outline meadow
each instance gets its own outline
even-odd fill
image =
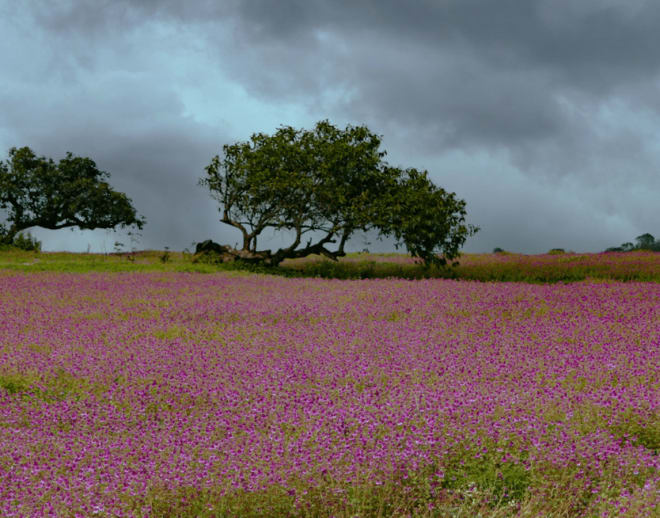
[[[385,254],[351,253],[337,262],[318,256],[284,261],[278,269],[238,264],[215,264],[211,261],[198,260],[190,252],[144,251],[133,253],[94,254],[54,252],[37,253],[14,250],[0,252],[0,269],[29,272],[45,271],[76,272],[147,272],[151,271],[211,273],[225,271],[240,271],[290,277],[315,277],[333,279],[353,279],[386,278],[413,279],[438,278],[482,281],[542,283],[571,282],[590,280],[603,280],[660,282],[660,253],[646,251],[578,254],[574,253],[530,255],[509,253],[493,254],[462,254],[456,268],[425,267],[406,254]]]
[[[651,517],[660,514],[660,291],[657,254],[587,254],[585,259],[561,262],[567,256],[465,256],[464,271],[502,272],[517,261],[528,266],[528,282],[481,282],[436,278],[410,280],[390,275],[398,270],[425,273],[404,256],[351,256],[341,263],[349,280],[324,279],[320,260],[291,265],[279,277],[192,262],[187,255],[156,252],[125,256],[7,252],[0,254],[0,516],[118,516],[151,517],[276,516]],[[538,279],[554,266],[560,271],[544,284]]]

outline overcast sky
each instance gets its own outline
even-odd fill
[[[226,144],[248,139],[253,132],[273,133],[281,124],[311,129],[316,121],[326,118],[339,127],[364,124],[382,137],[389,164],[428,170],[434,182],[467,201],[468,221],[482,228],[463,248],[468,252],[490,252],[495,247],[526,253],[540,253],[554,247],[594,253],[648,232],[660,238],[660,2],[649,0],[268,0],[42,0],[0,0],[0,159],[6,160],[9,147],[30,146],[37,154],[59,159],[68,151],[93,158],[111,177],[111,185],[127,194],[148,221],[137,249],[183,249],[207,238],[232,245],[240,240],[237,232],[219,222],[218,205],[197,182],[212,157]],[[43,240],[44,250],[111,251],[116,240],[132,245],[122,232],[65,230],[32,232]],[[352,250],[390,248],[388,244],[358,237],[351,242]]]

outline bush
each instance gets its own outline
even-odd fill
[[[170,255],[169,246],[168,248],[166,245],[165,250],[159,257],[161,263],[166,263],[170,261]]]
[[[40,252],[41,250],[42,243],[34,237],[28,232],[27,234],[20,233],[16,235],[9,247],[13,247],[22,250],[27,251],[31,251]]]

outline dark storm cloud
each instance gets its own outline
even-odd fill
[[[350,95],[336,106],[347,114],[377,121],[422,126],[433,133],[434,142],[448,146],[493,145],[516,146],[529,142],[568,135],[571,139],[584,128],[575,128],[561,99],[582,103],[580,96],[602,100],[657,77],[660,67],[657,51],[660,46],[660,3],[635,1],[627,2],[552,0],[511,0],[411,1],[338,1],[302,0],[223,2],[146,1],[44,3],[36,18],[46,27],[59,34],[73,30],[91,36],[108,31],[118,32],[154,20],[178,24],[206,37],[211,51],[251,93],[271,99],[318,98],[327,87],[343,86]],[[230,23],[231,39],[217,24]],[[648,102],[657,110],[657,97],[649,96]]]
[[[660,67],[657,50],[660,46],[660,4],[653,2],[599,2],[493,0],[464,0],[446,2],[337,2],[244,2],[238,4],[239,35],[250,41],[255,58],[263,52],[265,62],[273,59],[274,49],[286,53],[301,39],[306,42],[310,34],[333,33],[332,46],[307,60],[291,61],[285,71],[294,77],[314,74],[313,62],[330,64],[335,81],[353,86],[354,97],[346,107],[348,112],[360,111],[364,117],[426,126],[435,132],[436,139],[451,146],[489,143],[514,146],[530,139],[543,139],[572,132],[571,122],[560,100],[581,95],[603,100],[630,87],[657,77]],[[293,11],[302,16],[282,16]],[[257,76],[264,69],[252,67]],[[318,52],[312,45],[310,54]],[[295,91],[295,81],[289,82]]]
[[[254,43],[268,44],[281,39],[293,40],[301,34],[323,30],[336,31],[349,41],[358,45],[376,35],[389,41],[389,48],[405,42],[421,51],[428,50],[431,55],[460,50],[479,56],[484,61],[509,70],[546,69],[557,73],[558,79],[595,91],[606,90],[619,83],[651,75],[659,70],[657,49],[660,45],[660,35],[657,28],[660,17],[660,3],[640,1],[619,2],[596,0],[576,2],[569,0],[504,0],[414,1],[403,3],[397,0],[352,2],[348,1],[289,1],[271,2],[263,0],[237,3],[237,17],[248,30],[245,34]],[[419,69],[420,78],[424,76],[424,69]],[[388,49],[375,47],[374,51]]]
[[[153,90],[130,89],[106,90],[103,99],[87,99],[84,92],[48,105],[42,104],[38,112],[26,110],[23,103],[11,98],[0,109],[14,128],[15,145],[30,145],[39,154],[59,160],[67,150],[77,155],[92,157],[100,169],[110,173],[112,186],[129,195],[140,213],[146,216],[147,224],[141,246],[147,248],[161,248],[165,245],[180,248],[189,247],[192,240],[199,241],[218,233],[217,214],[214,204],[196,183],[212,155],[217,152],[222,136],[217,130],[195,122],[180,115],[182,109],[175,96]]]
[[[166,246],[181,249],[211,236],[222,241],[224,236],[218,223],[217,208],[207,194],[196,185],[210,159],[229,138],[224,128],[201,123],[184,114],[185,107],[169,73],[158,71],[158,64],[149,63],[152,53],[145,56],[136,39],[116,34],[118,21],[107,20],[100,30],[106,31],[103,37],[88,38],[80,26],[99,35],[96,14],[80,10],[65,19],[49,18],[47,32],[32,31],[33,38],[25,40],[23,48],[15,47],[17,67],[11,82],[5,83],[0,100],[0,137],[5,147],[28,145],[39,155],[60,159],[66,151],[93,158],[100,169],[110,173],[112,186],[127,194],[147,221],[140,248],[162,248]],[[30,26],[30,17],[14,8],[15,32],[22,35]],[[124,20],[122,10],[114,5],[119,21]],[[45,23],[45,11],[39,11],[37,19]],[[143,21],[135,20],[136,27]]]
[[[641,0],[482,0],[394,1],[251,0],[239,1],[117,0],[41,1],[0,4],[14,31],[11,52],[4,52],[3,67],[18,70],[0,92],[0,138],[13,144],[33,143],[40,153],[62,154],[67,149],[94,157],[133,198],[149,217],[148,246],[188,246],[190,240],[218,234],[216,209],[206,194],[194,185],[206,162],[224,143],[248,136],[230,125],[207,122],[217,113],[235,122],[239,111],[218,91],[200,85],[218,73],[247,93],[246,105],[298,107],[309,116],[305,121],[293,113],[279,123],[300,126],[325,117],[340,123],[364,123],[383,136],[393,164],[428,168],[435,180],[467,198],[469,212],[485,230],[472,241],[478,250],[498,246],[540,252],[547,242],[557,246],[562,234],[572,236],[565,247],[597,249],[631,238],[620,233],[653,230],[659,212],[648,208],[660,188],[657,137],[660,120],[660,30],[660,3]],[[272,131],[270,122],[248,119],[253,131]],[[204,99],[190,112],[185,98]],[[521,219],[519,212],[537,210],[535,215]],[[499,206],[487,195],[497,191]]]
[[[387,1],[255,0],[226,2],[157,0],[117,1],[44,2],[33,12],[41,25],[58,34],[82,33],[89,37],[109,31],[117,38],[121,32],[155,20],[182,25],[218,44],[217,53],[246,83],[245,87],[269,96],[319,95],[328,84],[313,79],[319,73],[340,84],[350,86],[356,95],[352,104],[371,108],[379,117],[406,118],[430,124],[434,121],[447,133],[458,133],[465,142],[481,137],[511,143],[526,135],[533,138],[560,132],[565,121],[557,96],[576,92],[602,98],[622,88],[657,77],[660,67],[657,50],[660,46],[660,3],[639,1],[506,0],[416,1]],[[232,33],[228,40],[218,23],[231,23]],[[232,55],[227,45],[245,52]],[[322,34],[331,34],[330,42],[324,44]],[[283,81],[287,88],[277,88]]]
[[[399,135],[399,152],[390,156],[405,163],[413,147],[425,157],[428,168],[441,184],[445,176],[433,168],[434,158],[455,149],[477,154],[492,150],[523,174],[516,178],[510,173],[496,178],[501,186],[497,209],[481,191],[487,172],[478,177],[467,175],[453,185],[471,204],[475,222],[485,222],[480,242],[497,241],[518,250],[543,251],[549,242],[569,241],[567,248],[598,250],[606,236],[656,227],[659,215],[652,202],[660,187],[657,139],[660,91],[660,3],[640,1],[625,2],[556,0],[534,1],[505,0],[493,1],[464,0],[437,2],[305,2],[305,16],[283,18],[271,14],[292,3],[246,2],[239,7],[239,24],[251,40],[252,56],[263,64],[273,60],[312,34],[317,36],[317,46],[309,46],[309,58],[292,60],[284,68],[292,95],[315,95],[299,77],[320,71],[347,94],[336,102],[336,110],[351,120],[362,121]],[[250,67],[255,76],[269,73],[268,67]],[[262,91],[261,95],[274,95],[279,91]]]

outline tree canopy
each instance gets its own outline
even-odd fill
[[[638,244],[634,245],[630,242],[624,243],[618,247],[611,247],[604,250],[607,252],[626,252],[646,250],[649,251],[660,251],[660,240],[656,240],[652,234],[648,233],[645,233],[636,237],[635,240]]]
[[[646,233],[636,237],[637,244],[636,248],[643,250],[649,250],[653,248],[655,244],[655,239],[653,235],[649,233]]]
[[[146,221],[137,214],[130,199],[124,194],[113,190],[107,182],[110,174],[98,170],[94,161],[89,158],[77,157],[69,153],[56,164],[53,160],[38,156],[28,147],[10,148],[7,163],[0,161],[0,208],[7,210],[7,225],[0,225],[0,242],[11,244],[19,232],[37,226],[47,229],[57,229],[76,226],[82,229],[108,228],[134,226],[141,229]]]
[[[236,251],[236,257],[276,265],[286,258],[296,258],[318,253],[334,260],[345,255],[345,245],[354,232],[377,231],[380,237],[393,236],[398,246],[404,246],[415,257],[421,258],[426,264],[443,264],[456,258],[466,239],[479,229],[465,223],[465,202],[433,184],[425,171],[392,167],[383,160],[386,153],[380,149],[381,137],[370,132],[366,126],[348,126],[342,131],[327,121],[319,121],[313,130],[298,130],[288,126],[281,127],[271,136],[261,133],[253,134],[248,141],[223,146],[223,157],[215,155],[200,182],[220,204],[221,222],[238,229],[243,237],[242,248]],[[258,238],[267,229],[290,232],[293,237],[289,245],[275,250],[258,250]]]

